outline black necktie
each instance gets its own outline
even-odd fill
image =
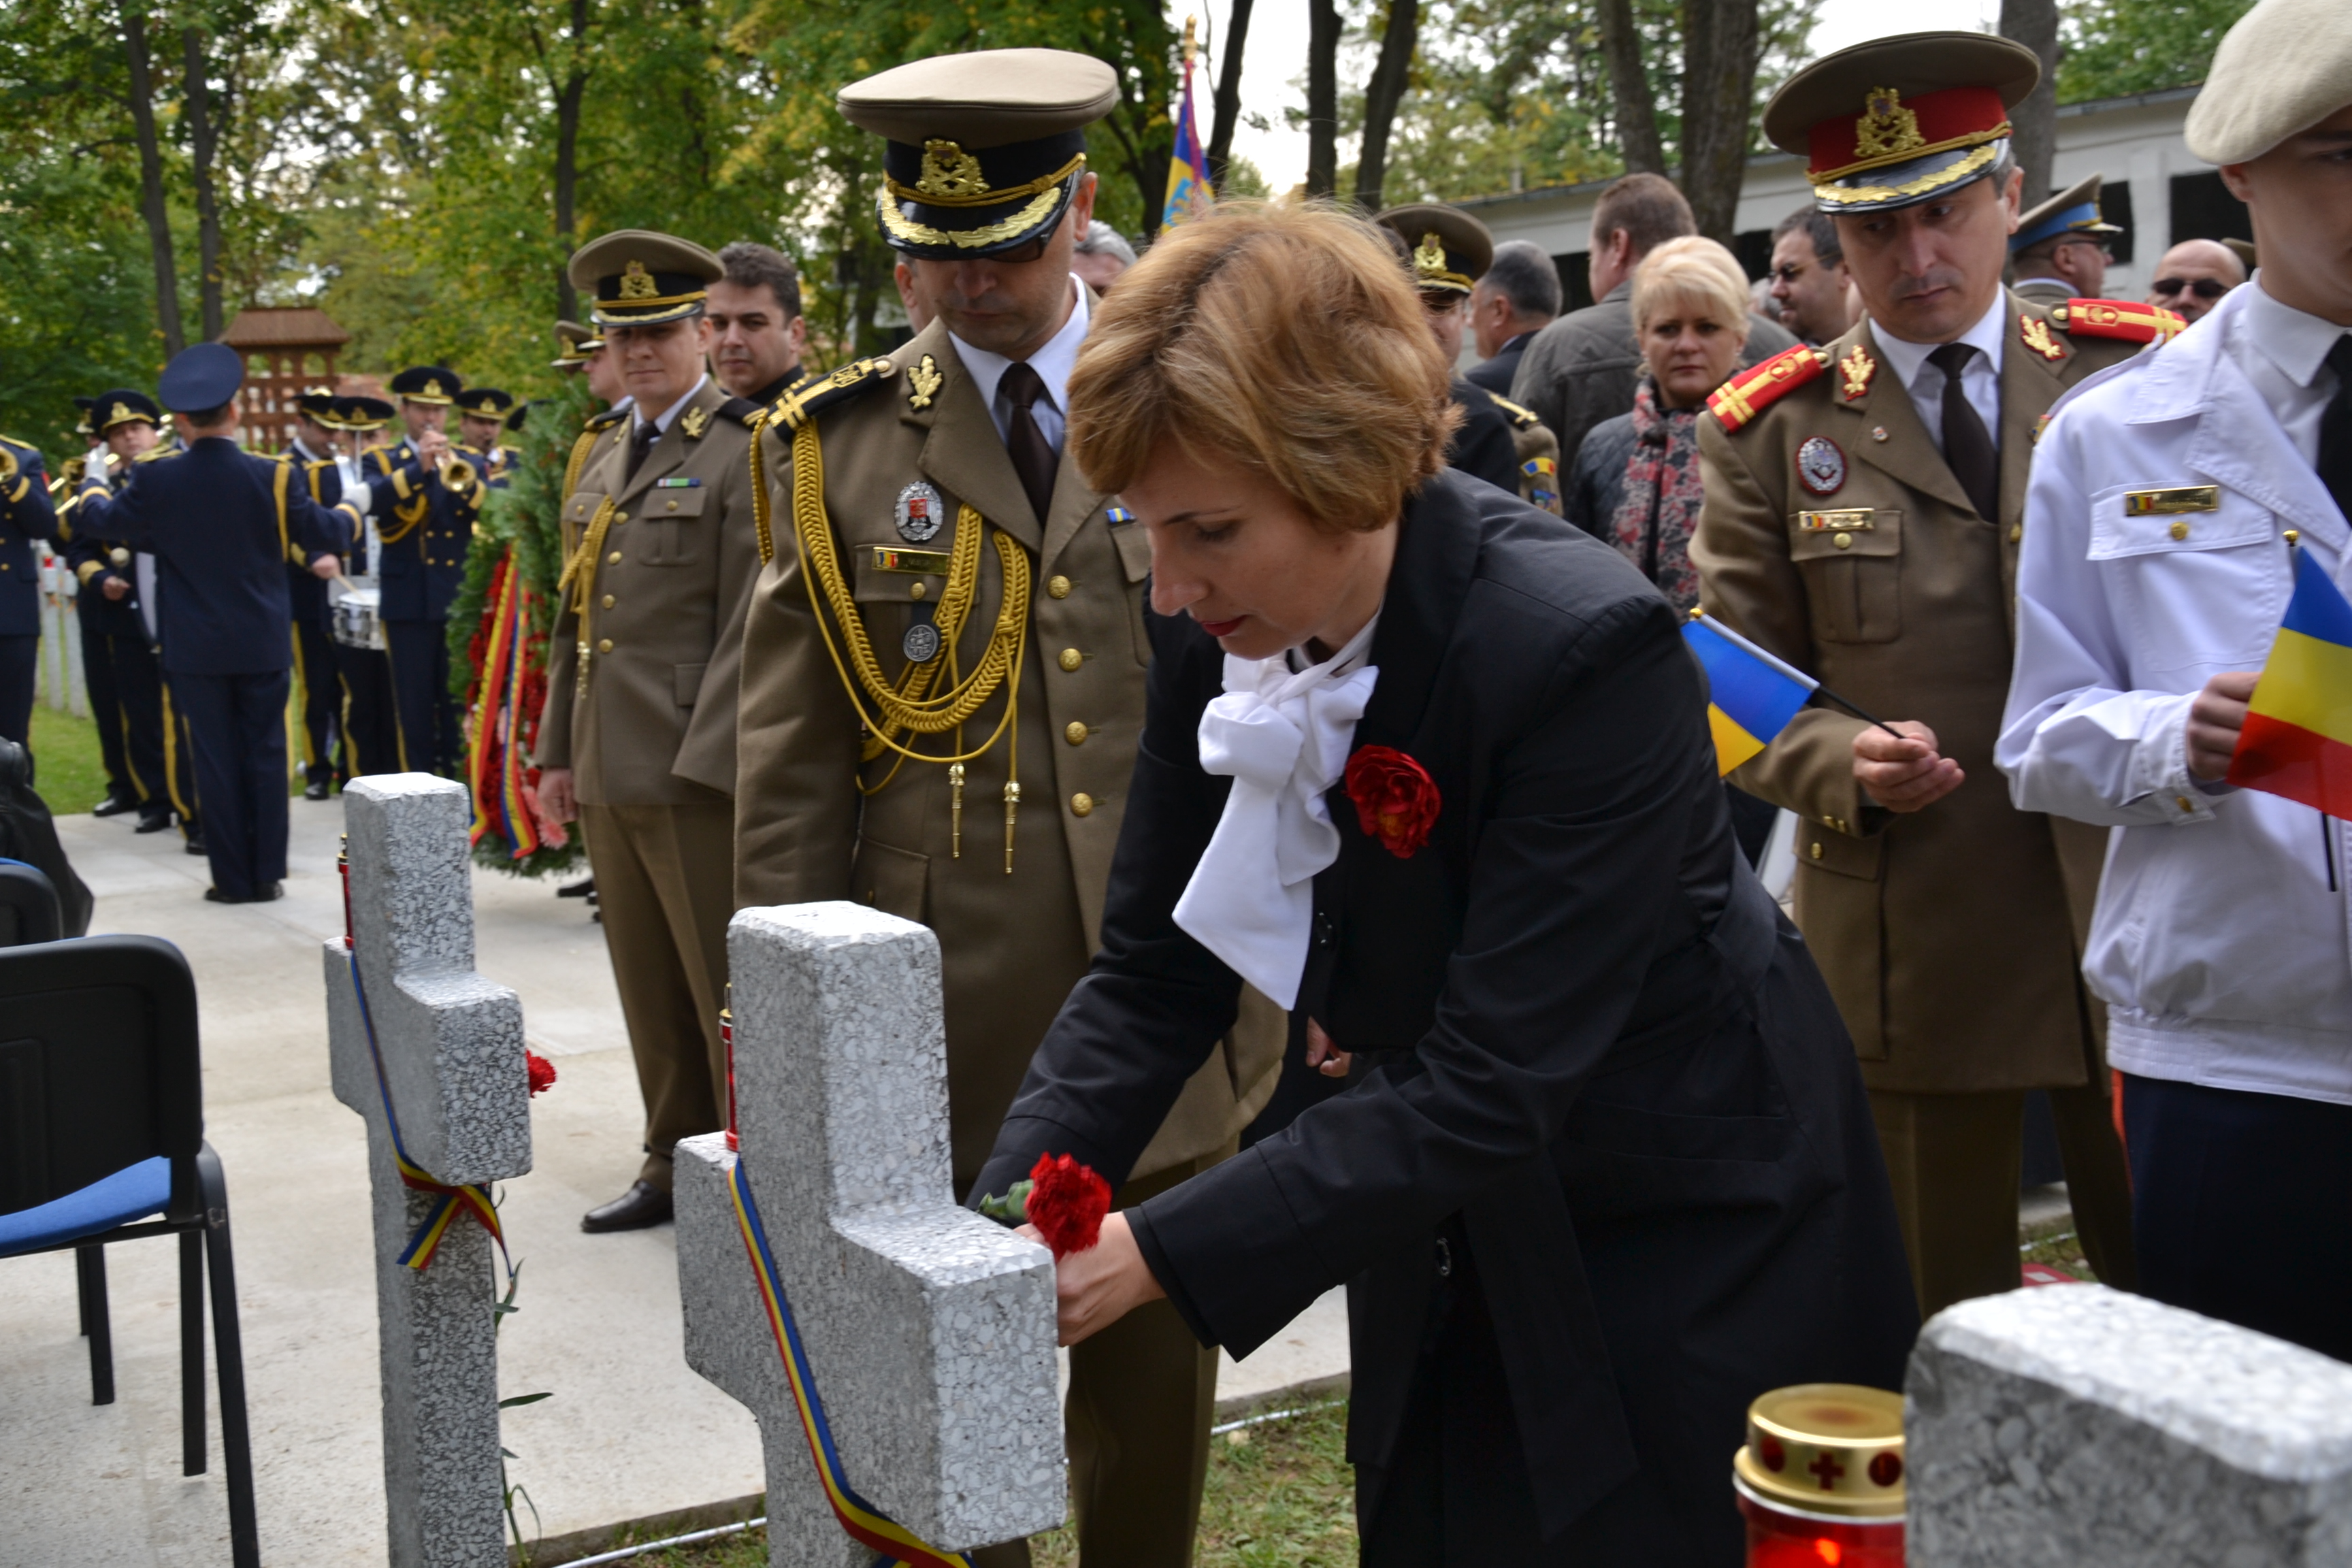
[[[639,420],[633,429],[625,478],[633,478],[652,447],[659,438],[661,433],[658,426],[650,420]]]
[[[1952,342],[1936,348],[1927,359],[1947,376],[1941,402],[1942,447],[1948,465],[1979,516],[1990,523],[1999,521],[1999,468],[1996,448],[1981,419],[1963,391],[1963,373],[1979,351],[1971,344]]]
[[[2339,385],[2321,417],[2315,466],[2321,479],[2347,519],[2352,519],[2352,335],[2339,335],[2326,357],[2326,363],[2336,373]]]
[[[999,385],[1013,406],[1006,437],[1008,453],[1037,520],[1042,525],[1048,515],[1059,460],[1034,417],[1033,405],[1046,394],[1042,378],[1030,363],[1020,362],[1008,366]]]

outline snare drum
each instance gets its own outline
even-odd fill
[[[362,587],[350,579],[337,578],[330,581],[330,634],[336,643],[354,648],[384,651],[388,647],[380,616],[381,590],[372,584]]]

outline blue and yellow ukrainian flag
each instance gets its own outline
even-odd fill
[[[1726,775],[1761,752],[1803,705],[1820,683],[1727,626],[1695,611],[1683,627],[1685,640],[1707,675],[1710,686],[1709,723],[1717,754],[1719,773]]]
[[[1206,211],[1214,196],[1207,176],[1206,160],[1197,131],[1193,106],[1192,74],[1195,49],[1193,20],[1188,16],[1183,43],[1183,83],[1176,119],[1174,149],[1161,220],[1161,228],[1170,229]]]

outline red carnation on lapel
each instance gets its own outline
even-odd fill
[[[1033,1185],[1026,1203],[1026,1219],[1038,1229],[1057,1261],[1069,1255],[1090,1249],[1097,1244],[1101,1223],[1110,1208],[1111,1192],[1106,1179],[1068,1153],[1056,1157],[1042,1152],[1029,1175]]]
[[[1429,773],[1410,755],[1388,746],[1369,745],[1358,749],[1348,762],[1344,776],[1346,793],[1356,806],[1361,830],[1400,858],[1410,858],[1425,844],[1441,810],[1440,794]]]

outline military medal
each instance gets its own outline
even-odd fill
[[[927,481],[918,480],[908,485],[899,492],[895,508],[896,527],[902,538],[911,543],[927,542],[940,532],[943,521],[943,502],[939,491]]]
[[[927,618],[910,625],[902,641],[902,650],[907,660],[913,664],[925,664],[937,657],[942,646],[941,637],[936,626]]]
[[[1846,458],[1839,447],[1829,438],[1816,436],[1804,441],[1798,449],[1795,458],[1798,479],[1806,490],[1816,496],[1829,496],[1841,489],[1847,477]]]

